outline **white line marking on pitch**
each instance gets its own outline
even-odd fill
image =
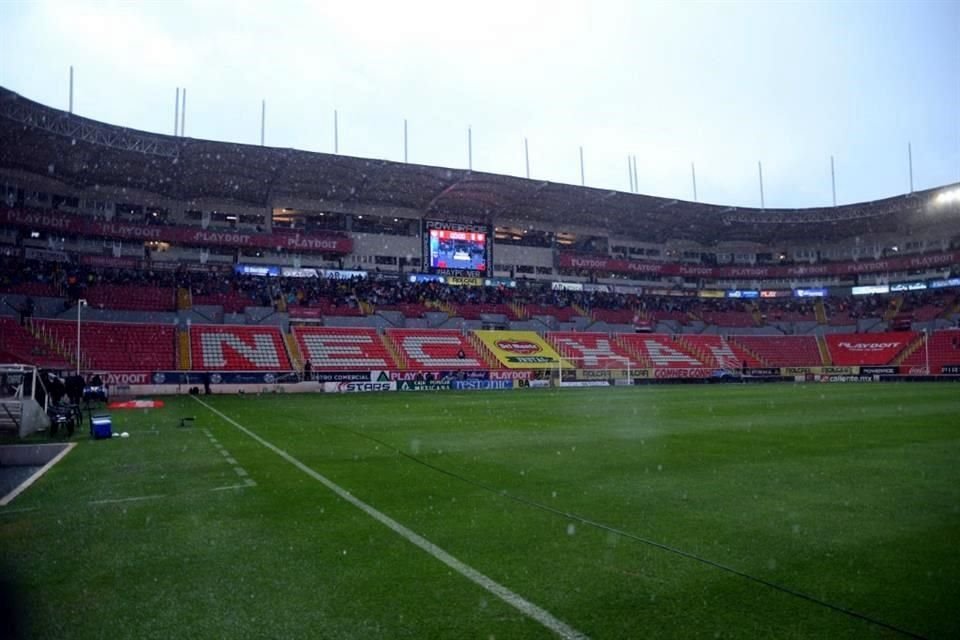
[[[209,491],[223,491],[246,488],[252,486],[256,486],[256,482],[249,480],[242,484],[233,485],[214,488]]]
[[[462,575],[468,579],[536,621],[560,637],[572,640],[586,640],[587,636],[557,618],[550,613],[464,563],[433,543],[354,496],[344,489],[283,450],[272,444],[255,433],[195,396],[190,397],[250,437],[323,485],[340,497]]]
[[[229,464],[233,465],[237,465],[239,463],[233,458],[228,456],[224,458]]]
[[[244,477],[248,475],[248,473],[241,467],[236,466],[238,467],[233,467],[238,476]]]
[[[38,479],[59,461],[76,446],[76,443],[68,443],[64,449],[33,474],[29,478],[0,499],[0,507],[7,505],[21,493],[28,488]]]
[[[107,499],[91,501],[89,504],[107,504],[140,501],[163,498],[166,495],[150,495],[146,496],[133,497],[114,499]]]

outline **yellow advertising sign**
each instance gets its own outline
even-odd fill
[[[475,286],[473,287],[483,286],[483,279],[478,278],[451,276],[445,276],[446,284],[456,286]]]
[[[532,331],[512,331],[476,330],[475,334],[498,360],[506,367],[514,369],[549,369],[556,368],[561,361],[564,367],[570,367],[569,363],[562,361],[560,355],[536,333]]]

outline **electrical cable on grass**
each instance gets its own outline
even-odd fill
[[[769,588],[894,632],[918,640],[929,640],[924,636],[845,607],[827,601],[808,594],[745,572],[724,564],[672,546],[595,521],[571,512],[567,512],[527,498],[519,496],[445,469],[403,451],[388,443],[367,434],[344,427],[332,425],[328,427],[346,432],[378,444],[420,465],[476,487],[533,508],[604,531],[686,558],[748,580]]]

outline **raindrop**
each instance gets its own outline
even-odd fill
[[[569,523],[567,526],[566,531],[567,535],[572,536],[576,534],[576,527],[574,523]]]

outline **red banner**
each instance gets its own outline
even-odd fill
[[[918,335],[914,332],[897,332],[891,333],[857,334],[827,334],[826,339],[831,356],[834,365],[846,366],[861,365],[886,365]]]
[[[205,230],[201,228],[177,226],[159,226],[131,223],[99,221],[72,214],[31,210],[2,208],[0,215],[0,223],[54,231],[64,234],[128,239],[140,241],[163,241],[187,245],[245,247],[269,249],[281,249],[298,252],[314,252],[348,254],[352,251],[352,241],[348,238],[329,235],[301,234],[277,231],[273,233],[253,233],[242,231]]]
[[[600,256],[585,256],[573,254],[560,254],[559,267],[584,269],[590,271],[605,271],[646,275],[657,275],[717,278],[764,278],[807,277],[891,272],[943,267],[960,263],[960,251],[899,257],[871,261],[781,266],[725,266],[715,267],[685,264],[631,261]]]

